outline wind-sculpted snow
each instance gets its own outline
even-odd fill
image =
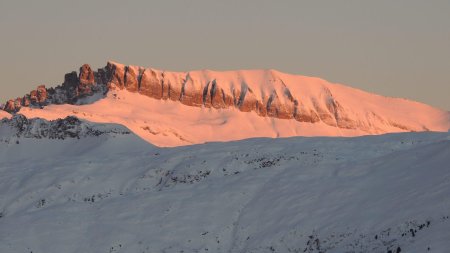
[[[0,146],[0,252],[277,252],[434,252],[444,252],[449,248],[450,228],[450,137],[448,133],[405,133],[353,138],[317,138],[255,139],[224,143],[213,143],[173,148],[158,148],[144,142],[132,134],[111,136],[103,135],[78,139],[18,138],[19,144],[15,142]]]

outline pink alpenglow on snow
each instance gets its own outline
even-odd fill
[[[11,114],[8,113],[8,112],[1,110],[0,111],[0,120],[4,118],[9,118],[7,119],[11,118]]]
[[[416,102],[398,98],[383,97],[339,84],[334,84],[318,78],[287,74],[274,70],[245,70],[220,72],[207,70],[184,72],[172,72],[108,62],[107,66],[97,71],[92,71],[88,65],[83,65],[79,78],[73,71],[63,85],[47,91],[47,100],[41,103],[39,107],[31,105],[23,105],[15,110],[28,117],[40,117],[48,119],[62,118],[72,115],[94,122],[123,124],[142,138],[158,146],[177,146],[216,141],[226,141],[257,137],[326,136],[353,136],[399,132],[424,131],[447,131],[450,127],[450,113]],[[80,88],[89,89],[88,93],[78,92]]]

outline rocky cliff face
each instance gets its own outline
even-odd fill
[[[108,84],[109,88],[125,89],[131,92],[137,92],[156,99],[178,101],[188,106],[205,107],[218,109],[235,108],[243,112],[254,112],[263,117],[273,117],[283,119],[294,119],[300,122],[314,123],[322,120],[326,124],[343,128],[352,128],[357,127],[357,123],[347,116],[339,102],[335,100],[330,91],[324,87],[322,101],[315,101],[312,108],[307,107],[295,96],[278,75],[276,71],[267,71],[265,82],[272,83],[273,87],[263,91],[259,90],[255,91],[250,87],[253,85],[242,80],[231,83],[214,77],[214,75],[205,78],[194,72],[181,73],[160,71],[155,69],[130,66],[109,62],[106,68],[108,75]]]
[[[282,73],[272,70],[257,73],[237,72],[233,73],[236,77],[232,80],[228,76],[224,77],[221,72],[205,71],[181,72],[169,72],[135,66],[127,66],[117,63],[109,62],[106,67],[108,88],[125,89],[131,92],[136,92],[160,100],[168,100],[177,101],[188,106],[202,107],[218,109],[235,108],[243,112],[254,112],[263,117],[272,117],[282,119],[292,119],[300,122],[315,123],[321,121],[326,124],[335,127],[347,129],[360,129],[369,131],[370,125],[351,117],[342,105],[325,85],[319,87],[314,96],[305,98],[302,94],[295,94],[283,81]],[[411,128],[399,124],[401,129],[413,131],[422,129]],[[262,76],[254,78],[257,74]]]

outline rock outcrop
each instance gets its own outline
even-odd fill
[[[94,73],[91,68],[88,64],[85,64],[80,68],[79,81],[77,88],[77,91],[79,96],[87,96],[92,95],[92,87],[95,83]]]
[[[15,100],[9,99],[11,100],[8,100],[5,104],[3,109],[6,111],[12,113],[10,112],[15,112],[19,110],[20,108],[21,107],[17,108],[16,107]],[[15,99],[17,100],[21,99],[19,98]]]
[[[79,119],[73,116],[69,116],[63,119],[59,119],[51,121],[44,120],[39,118],[29,119],[20,114],[16,114],[10,119],[7,118],[0,120],[0,130],[10,132],[9,136],[17,138],[29,138],[40,139],[44,138],[49,139],[83,138],[91,136],[110,135],[117,135],[130,134],[131,132],[124,127],[106,124],[93,124]]]
[[[80,67],[79,82],[79,84],[82,85],[87,86],[94,85],[95,81],[94,77],[94,73],[91,68],[88,64],[85,64]]]
[[[81,98],[89,97],[97,93],[104,93],[108,90],[106,89],[107,79],[105,69],[101,69],[97,72],[94,72],[88,64],[84,64],[80,69],[79,75],[75,71],[68,73],[64,76],[64,82],[60,85],[53,88],[46,88],[45,85],[40,85],[25,96],[10,100],[5,103],[4,110],[10,113],[15,113],[19,111],[22,106],[27,107],[42,107],[51,104],[77,104]]]
[[[15,99],[8,100],[5,105],[3,109],[8,112],[10,113],[14,113],[18,111],[19,111],[22,106],[28,107],[29,106],[43,106],[47,104],[47,90],[44,85],[41,85],[37,87],[37,89],[32,91],[28,94],[23,97],[19,97]]]

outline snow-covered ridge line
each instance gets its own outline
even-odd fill
[[[11,138],[27,138],[40,139],[44,138],[51,139],[59,139],[74,138],[78,139],[92,136],[111,135],[122,135],[131,133],[129,130],[122,126],[110,124],[93,124],[79,119],[73,116],[69,116],[63,119],[59,119],[50,121],[38,118],[28,119],[24,116],[20,114],[16,114],[10,119],[5,118],[0,121],[0,136],[6,138],[4,141],[8,142]]]
[[[88,64],[81,66],[79,76],[75,71],[65,75],[64,83],[60,86],[48,89],[42,86],[24,97],[8,101],[4,109],[9,112],[16,113],[23,107],[41,107],[51,104],[82,104],[91,103],[101,98],[110,90],[125,90],[159,100],[179,102],[184,105],[195,107],[217,109],[236,109],[241,112],[255,112],[258,116],[282,119],[291,119],[301,123],[322,123],[335,128],[338,133],[342,129],[358,130],[368,134],[376,134],[390,132],[417,131],[447,131],[450,127],[450,113],[419,103],[404,99],[384,97],[341,85],[333,84],[318,78],[287,74],[274,70],[243,70],[222,72],[206,70],[183,72],[173,72],[135,66],[129,66],[109,61],[106,67],[93,71]]]

